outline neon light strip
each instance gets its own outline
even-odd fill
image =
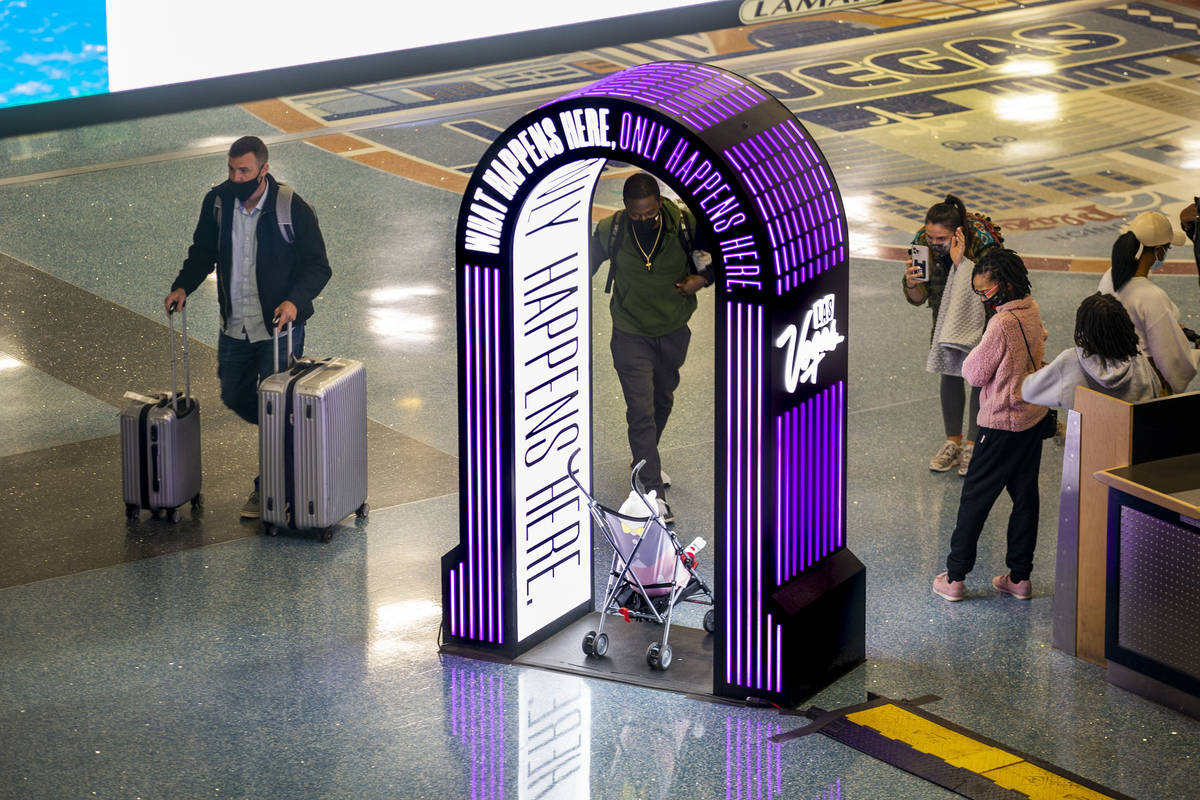
[[[465,428],[466,520],[467,535],[464,561],[450,571],[449,590],[451,596],[450,633],[459,637],[494,643],[503,643],[503,569],[502,556],[503,520],[501,516],[501,448],[500,391],[501,379],[500,276],[496,270],[467,265],[463,281],[465,381],[464,392],[468,405]]]
[[[845,382],[840,380],[800,405],[776,417],[777,474],[776,479],[776,586],[782,585],[844,545],[844,480]]]
[[[479,639],[476,618],[479,601],[477,566],[479,561],[480,517],[477,511],[473,515],[471,530],[473,534],[468,541],[468,578],[471,598],[468,616],[468,636]],[[481,420],[481,403],[474,403],[470,408],[474,419],[476,435],[473,441],[470,456],[476,467],[476,476],[481,460],[482,438],[480,434]],[[470,334],[473,339],[473,348],[476,358],[472,368],[475,373],[476,385],[478,385],[483,359],[478,357],[482,345],[481,338],[483,333],[477,318]],[[480,294],[480,286],[481,270],[475,269],[471,271],[472,295],[478,301]],[[474,499],[478,501],[487,496],[478,488],[472,494]],[[481,315],[476,307],[477,317]]]
[[[845,500],[845,492],[844,483],[846,464],[845,455],[845,440],[846,404],[845,385],[844,381],[839,381],[836,385],[837,392],[836,413],[836,443],[835,466],[837,479],[835,488],[836,496],[835,506],[837,518],[835,529],[835,547],[840,548],[845,546],[844,504]]]
[[[458,635],[457,611],[456,574],[456,569],[450,569],[448,576],[449,613],[450,629],[450,635]]]
[[[757,687],[763,688],[762,671],[763,656],[762,637],[770,635],[769,622],[764,622],[762,602],[765,591],[763,542],[764,538],[763,513],[763,488],[762,477],[765,469],[763,444],[764,440],[763,412],[764,400],[763,360],[764,346],[764,308],[760,305],[754,307],[755,315],[752,345],[756,361],[754,381],[754,428],[750,437],[754,451],[754,465],[755,493],[751,505],[752,517],[750,530],[755,539],[756,553],[756,578],[755,582],[758,604],[756,619],[759,641],[757,656]]]
[[[504,761],[506,750],[504,739],[504,710],[503,681],[497,676],[482,676],[467,670],[451,669],[451,732],[464,750],[464,760],[470,762],[470,797],[474,800],[504,798]]]
[[[495,527],[493,544],[496,577],[494,594],[495,616],[498,621],[496,643],[504,643],[503,618],[504,594],[502,590],[503,580],[502,541],[504,537],[504,527],[505,517],[502,513],[502,423],[500,409],[500,402],[502,381],[500,372],[502,331],[499,312],[501,299],[500,277],[498,271],[492,271],[492,288],[491,303],[496,312],[493,316],[491,361],[497,366],[490,394],[495,423],[492,434],[494,444],[491,485],[497,512],[494,516]]]
[[[770,533],[763,530],[764,474],[765,470],[764,423],[765,386],[764,381],[764,311],[761,305],[731,302],[727,306],[727,339],[728,345],[726,421],[727,431],[727,533],[725,582],[727,597],[731,598],[730,621],[726,633],[727,659],[726,663],[727,683],[760,689],[777,684],[774,665],[779,645],[774,639],[774,625],[764,617],[763,582],[768,565],[766,559],[774,554],[776,574],[782,577],[778,545],[769,553],[763,551]],[[783,420],[776,419],[777,438],[782,440]],[[782,448],[777,448],[777,461],[781,458]],[[781,468],[776,474],[777,488],[779,484]],[[774,531],[778,541],[783,531]]]
[[[761,719],[748,719],[726,715],[726,800],[773,800],[782,797],[782,745],[772,741],[772,737],[782,733],[782,727],[779,723],[765,722]],[[817,800],[833,800],[823,794]]]
[[[751,193],[763,219],[774,253],[773,261],[778,279],[775,283],[777,294],[781,294],[819,275],[841,262],[844,251],[844,226],[829,176],[804,132],[791,119],[725,150],[724,156],[735,168]],[[809,246],[802,247],[800,261],[791,258],[794,244],[801,241]],[[796,213],[799,209],[806,224],[801,225]]]
[[[468,455],[465,466],[467,478],[468,495],[466,499],[466,524],[467,528],[466,559],[461,565],[468,568],[459,570],[460,592],[464,576],[470,572],[469,564],[475,532],[474,526],[475,516],[473,505],[478,494],[476,483],[476,460],[473,456],[477,431],[473,404],[468,404],[466,414],[465,451]],[[472,399],[478,391],[474,373],[476,357],[476,320],[477,316],[475,282],[476,268],[470,267],[464,277],[464,345],[466,350],[465,361],[465,396]],[[460,619],[457,635],[469,638],[470,633]],[[468,615],[462,605],[460,596],[459,609],[464,618]]]

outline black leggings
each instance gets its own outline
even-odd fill
[[[1042,443],[1039,423],[1026,431],[1015,432],[987,428],[983,429],[963,485],[955,528],[951,537],[950,550],[946,563],[949,581],[963,580],[975,565],[978,541],[989,513],[1001,493],[1007,491],[1013,501],[1007,528],[1006,564],[1015,583],[1025,580],[1031,575],[1038,530],[1040,504],[1038,480]]]
[[[940,388],[940,396],[943,420],[947,437],[962,435],[963,412],[966,396],[964,380],[959,376],[941,375]],[[967,441],[976,441],[978,434],[978,417],[980,402],[980,387],[971,387]]]

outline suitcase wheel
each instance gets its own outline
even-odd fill
[[[126,518],[130,521],[138,521],[140,518],[140,507],[137,505],[127,503],[125,507]]]
[[[181,514],[178,508],[175,508],[166,510],[166,519],[173,524],[179,523],[181,519]]]
[[[157,508],[153,508],[151,511],[151,517],[154,519],[160,519],[162,515],[162,509]]]
[[[327,543],[331,541],[333,537],[333,527],[327,527],[320,530],[320,538],[322,542]]]
[[[202,494],[198,493],[191,501],[191,507],[193,511],[195,511],[202,507],[204,498]]]
[[[367,519],[369,514],[369,505],[365,502],[356,510],[355,514],[358,519]]]
[[[268,536],[276,536],[278,531],[276,526],[271,523],[264,523],[263,530],[264,528],[264,534]]]

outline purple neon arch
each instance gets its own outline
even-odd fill
[[[834,178],[811,135],[779,102],[747,79],[711,66],[678,61],[638,66],[607,77],[541,107],[540,112],[592,103],[644,109],[714,154],[752,213],[748,223],[764,253],[759,287],[718,281],[719,362],[715,377],[718,388],[718,528],[716,562],[720,628],[714,691],[727,695],[782,693],[786,684],[784,631],[769,602],[770,594],[846,544],[844,526],[846,393],[844,356],[828,370],[834,378],[787,395],[776,387],[775,335],[814,291],[835,293],[844,312],[848,247],[845,216]],[[506,587],[507,540],[514,536],[504,511],[508,487],[504,457],[504,390],[513,381],[504,354],[503,295],[507,263],[464,252],[462,215],[459,252],[460,364],[460,420],[462,543],[444,569],[444,615],[450,640],[514,653]],[[601,156],[643,165],[645,158],[614,150],[567,153],[565,159]],[[658,163],[646,167],[671,182]],[[488,154],[506,142],[507,131]]]

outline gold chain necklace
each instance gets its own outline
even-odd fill
[[[649,253],[642,247],[638,238],[635,227],[630,219],[630,227],[635,243],[645,260],[644,265],[649,270],[652,266],[652,255],[657,247],[661,236],[663,226],[661,220],[658,227],[654,243],[653,243]]]

